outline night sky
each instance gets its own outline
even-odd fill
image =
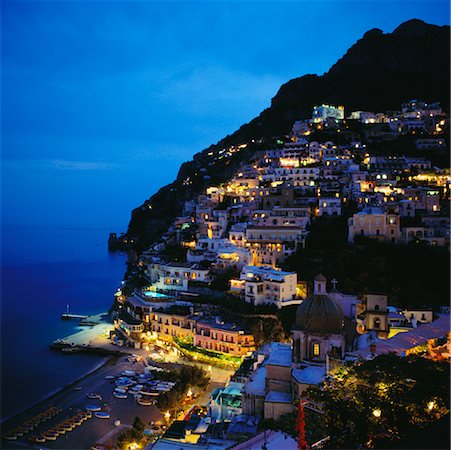
[[[376,27],[391,33],[401,22],[414,18],[440,25],[449,24],[449,1],[325,1],[317,0],[282,2],[136,2],[80,1],[76,2],[2,1],[2,223],[9,225],[29,223],[94,224],[124,228],[128,222],[130,210],[175,177],[181,163],[251,119],[268,105],[282,83],[307,73],[323,74],[357,40],[368,30]]]

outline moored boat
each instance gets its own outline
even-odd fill
[[[52,429],[52,430],[45,431],[43,434],[43,437],[47,440],[53,440],[53,441],[57,439],[59,435],[59,433],[58,433]]]
[[[43,436],[39,435],[35,436],[31,436],[29,437],[29,441],[32,443],[44,443],[46,440]]]
[[[85,407],[86,411],[96,412],[97,411],[101,411],[101,407],[100,406],[92,405],[88,405]]]
[[[151,398],[140,397],[142,398],[137,398],[136,401],[139,405],[146,406],[150,406],[154,404],[155,402],[155,400]]]
[[[60,426],[62,426],[63,427],[65,431],[69,432],[73,430],[74,429],[74,425],[71,423],[70,423],[67,422]]]
[[[118,392],[116,392],[113,394],[115,398],[122,399],[127,399],[128,397],[128,395],[124,393]]]
[[[93,392],[89,393],[88,392],[87,397],[90,399],[100,399],[102,398],[101,395],[97,393],[91,393]]]
[[[6,433],[8,434],[4,434],[3,437],[5,440],[14,441],[12,440],[17,440],[18,437],[17,434],[13,433]]]
[[[102,419],[109,419],[111,417],[109,413],[103,412],[96,412],[95,415],[95,417]]]

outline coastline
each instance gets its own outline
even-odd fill
[[[16,419],[21,415],[25,415],[29,411],[38,407],[50,401],[57,396],[77,384],[85,380],[92,375],[110,363],[113,359],[117,359],[119,355],[111,355],[102,358],[103,360],[98,363],[95,367],[79,377],[65,385],[54,390],[32,404],[25,407],[21,410],[7,417],[0,420],[0,427],[4,428],[8,422],[12,422]]]
[[[83,381],[114,360],[117,360],[122,354],[119,352],[115,353],[110,351],[101,351],[101,349],[87,348],[84,353],[96,355],[101,359],[95,366],[80,376],[64,385],[51,391],[33,403],[24,407],[19,411],[12,414],[0,420],[0,425],[3,429],[8,422],[12,422],[21,415],[42,405],[48,402],[53,398],[61,394],[66,390]],[[76,340],[78,344],[86,341],[86,336],[91,336],[98,333],[99,327],[110,324],[104,322],[100,322],[94,325],[90,325],[85,328],[60,339],[61,341]],[[101,313],[93,316],[87,316],[90,318],[99,318],[106,313]],[[55,350],[49,349],[50,352]]]

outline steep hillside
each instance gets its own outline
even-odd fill
[[[415,19],[402,24],[392,33],[385,34],[379,29],[370,30],[346,52],[344,56],[323,75],[307,75],[291,80],[282,86],[271,102],[271,106],[263,111],[260,115],[234,133],[194,156],[193,161],[182,164],[176,180],[171,184],[164,187],[142,205],[134,210],[127,235],[138,237],[141,248],[158,237],[176,215],[180,214],[184,201],[193,198],[207,185],[224,182],[237,170],[241,162],[250,158],[256,148],[266,145],[275,137],[286,135],[295,120],[309,118],[314,105],[322,102],[345,105],[346,110],[366,110],[380,112],[397,108],[402,103],[415,97],[427,101],[440,101],[445,110],[449,110],[450,87],[450,27],[430,25]],[[220,149],[249,142],[247,147],[238,151],[227,158],[212,158],[211,153],[217,154]]]

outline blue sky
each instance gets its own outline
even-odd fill
[[[439,25],[449,24],[449,2],[440,0],[414,1],[349,1],[329,0],[276,2],[264,1],[195,2],[23,1],[2,1],[2,176],[3,220],[12,223],[30,219],[42,222],[61,219],[94,221],[100,207],[105,223],[127,224],[130,210],[161,186],[174,178],[181,163],[251,119],[268,105],[282,83],[307,73],[323,74],[358,39],[369,29],[377,27],[389,33],[406,19],[417,18]],[[73,206],[60,214],[55,206],[68,203]]]

